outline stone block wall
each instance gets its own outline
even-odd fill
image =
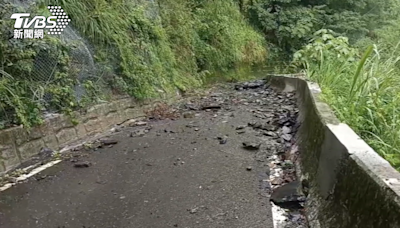
[[[70,143],[82,138],[106,131],[116,124],[122,123],[126,120],[144,116],[143,107],[136,102],[131,98],[125,98],[110,102],[96,105],[88,109],[85,114],[76,113],[78,124],[74,123],[69,116],[59,114],[45,120],[45,122],[40,126],[29,129],[24,128],[21,126],[3,130],[0,131],[0,175],[10,171],[39,153],[43,146],[54,150],[58,150]]]

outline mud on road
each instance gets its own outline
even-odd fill
[[[304,198],[301,194],[296,195],[299,185],[295,178],[294,164],[297,154],[292,148],[297,127],[296,122],[298,111],[296,107],[295,94],[278,92],[269,87],[264,80],[218,86],[199,96],[190,97],[172,107],[161,106],[148,112],[149,119],[129,121],[117,127],[114,133],[107,138],[86,144],[77,150],[64,154],[64,161],[9,189],[0,193],[0,228],[132,228],[196,227],[263,228],[274,227],[271,209],[271,200],[277,205],[287,209],[287,222],[280,227],[306,227],[302,209]]]

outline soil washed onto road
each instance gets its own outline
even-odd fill
[[[289,214],[287,227],[306,227],[302,209],[302,197],[287,196],[292,190],[297,188],[294,170],[294,160],[297,154],[292,148],[297,127],[296,122],[298,111],[296,107],[295,94],[275,92],[265,81],[260,80],[245,83],[220,85],[200,94],[190,95],[172,107],[160,104],[147,112],[149,118],[138,120],[130,120],[116,127],[113,134],[105,138],[88,143],[73,151],[63,154],[64,161],[0,193],[0,228],[165,228],[169,227],[240,228],[274,228],[271,208],[271,200],[278,205],[291,204],[296,206]],[[282,171],[281,176],[270,179],[276,167],[280,167]],[[276,157],[279,161],[272,162],[271,157]],[[286,157],[290,150],[291,158]]]

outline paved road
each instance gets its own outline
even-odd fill
[[[99,149],[95,151],[79,151],[78,161],[89,161],[92,165],[87,168],[75,168],[73,162],[67,160],[37,175],[44,178],[33,178],[10,189],[0,193],[0,228],[165,228],[169,227],[242,228],[273,228],[269,199],[268,174],[269,170],[266,158],[272,153],[269,139],[257,136],[255,130],[246,128],[244,133],[238,133],[237,127],[258,119],[250,110],[259,107],[259,101],[252,103],[256,98],[268,102],[268,96],[260,97],[263,93],[245,92],[240,94],[232,91],[222,94],[215,94],[203,100],[222,103],[222,109],[215,111],[197,111],[194,117],[147,122],[153,128],[142,137],[130,137],[131,132],[144,127],[127,128],[109,137],[118,141],[116,145]],[[250,151],[242,148],[242,141],[265,140],[259,151]],[[228,138],[225,145],[215,138],[225,136]],[[273,114],[273,106],[262,106]]]

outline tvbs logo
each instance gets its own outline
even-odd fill
[[[49,11],[53,16],[46,17],[44,16],[36,16],[32,19],[29,18],[31,14],[27,13],[16,13],[11,15],[11,19],[15,19],[14,30],[14,38],[18,39],[29,38],[27,39],[39,38],[43,38],[44,34],[44,30],[46,29],[48,34],[55,35],[60,35],[61,33],[66,27],[71,20],[69,19],[67,15],[64,11],[60,6],[48,6]]]

